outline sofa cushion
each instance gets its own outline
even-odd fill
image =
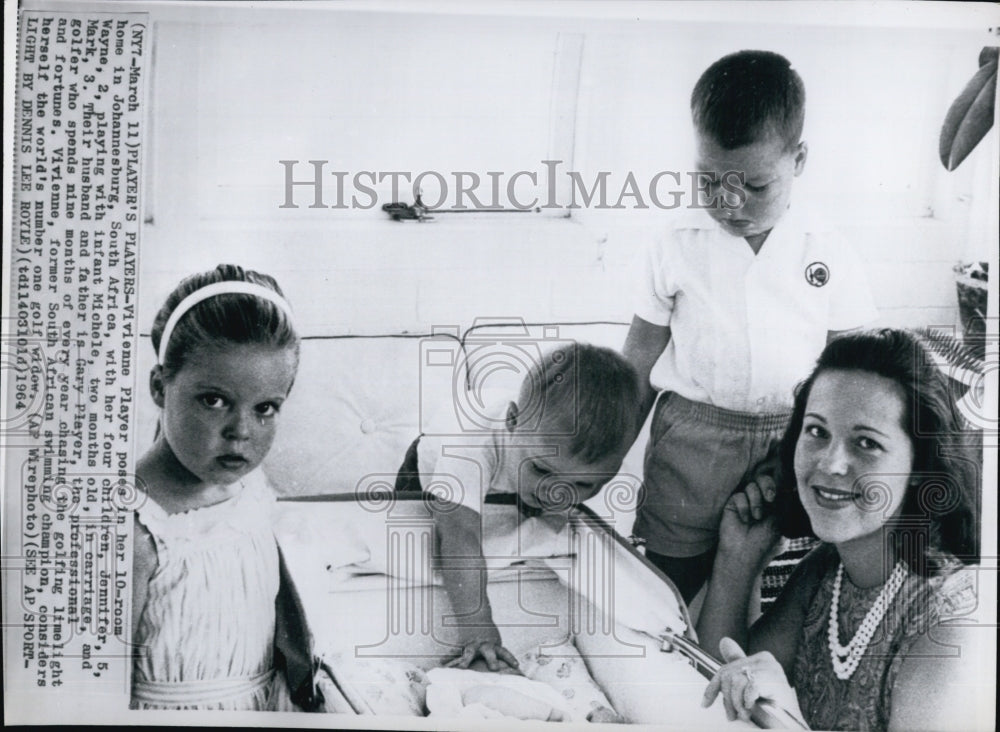
[[[512,325],[508,323],[479,323],[465,332],[440,335],[340,336],[308,338],[302,341],[299,371],[291,393],[282,410],[274,445],[263,466],[279,495],[294,496],[364,491],[392,486],[408,445],[423,431],[457,432],[480,428],[476,421],[480,403],[492,401],[499,392],[515,393],[533,357],[571,338],[620,349],[627,331],[626,324]],[[139,371],[140,401],[138,412],[136,455],[141,455],[153,441],[158,413],[144,385],[155,360],[148,337],[140,345]],[[622,470],[632,476],[641,475],[641,445],[636,445]],[[625,493],[635,495],[635,478],[615,492],[614,507],[620,511]],[[598,496],[594,508],[599,514],[607,515],[606,499]]]

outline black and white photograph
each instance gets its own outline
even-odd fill
[[[4,723],[15,725],[96,724],[484,730],[635,726],[648,729],[989,730],[996,728],[998,243],[1000,239],[1000,135],[997,124],[1000,5],[969,2],[394,1],[22,0],[5,4],[2,424]]]

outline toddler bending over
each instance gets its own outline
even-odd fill
[[[561,527],[571,507],[594,496],[617,473],[628,450],[637,418],[639,387],[635,370],[622,356],[609,349],[574,343],[545,354],[528,372],[515,399],[497,406],[494,416],[497,427],[473,436],[422,435],[411,445],[397,478],[396,490],[420,490],[434,494],[437,484],[451,486],[450,504],[435,504],[435,559],[456,618],[460,649],[447,665],[465,669],[480,656],[491,671],[500,670],[502,661],[515,669],[519,662],[502,644],[486,591],[481,512],[487,493],[514,493],[523,516],[539,516]]]

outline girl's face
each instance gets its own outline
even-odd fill
[[[794,466],[799,497],[810,519],[813,530],[821,540],[837,544],[877,535],[884,523],[898,513],[909,485],[914,457],[913,443],[903,426],[906,405],[903,389],[893,381],[869,372],[832,370],[821,373],[814,381],[806,405],[802,429],[796,444]]]
[[[154,400],[162,408],[161,422],[163,437],[176,458],[188,471],[205,483],[227,485],[235,482],[260,465],[272,445],[279,411],[290,390],[296,372],[296,358],[293,350],[268,348],[263,346],[230,344],[217,348],[207,348],[192,354],[171,380],[165,382],[156,369],[151,380]]]

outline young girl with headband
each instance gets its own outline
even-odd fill
[[[275,648],[277,607],[300,607],[287,579],[269,519],[274,498],[259,467],[271,447],[281,407],[292,386],[297,369],[299,345],[288,304],[273,278],[232,265],[221,265],[211,272],[189,276],[173,291],[155,319],[151,336],[159,360],[150,375],[150,392],[161,411],[155,443],[137,464],[138,483],[146,499],[136,511],[134,568],[132,708],[172,709],[291,710],[316,703],[312,682],[300,689],[286,681],[294,655]],[[307,654],[304,673],[311,682],[311,659]]]

